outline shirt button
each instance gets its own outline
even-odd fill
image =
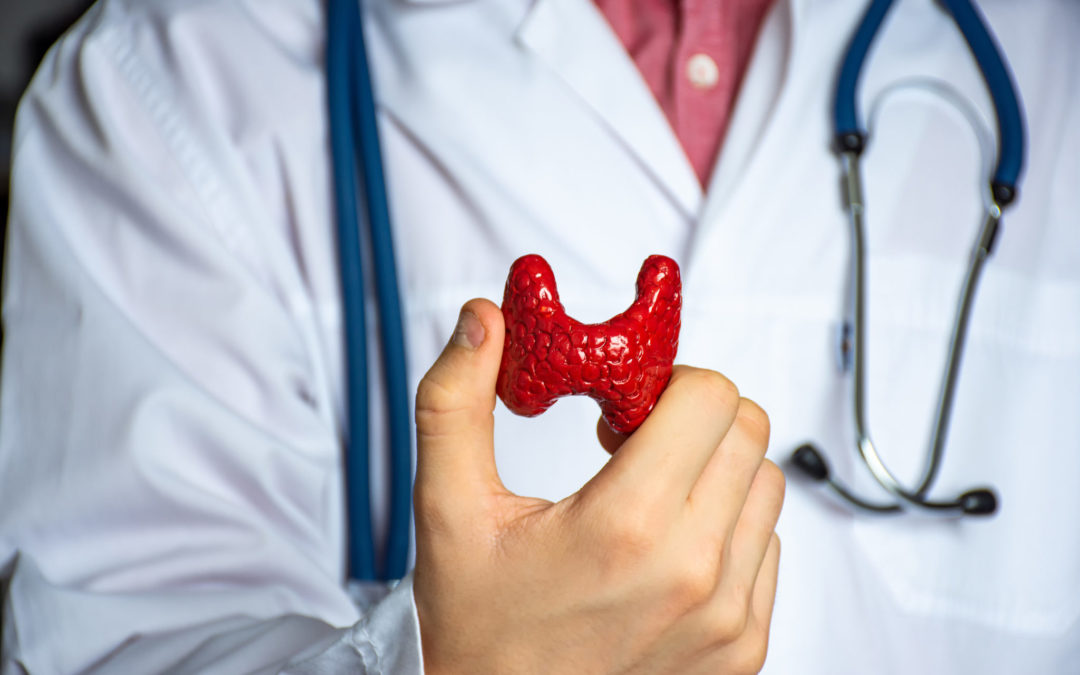
[[[693,87],[703,90],[713,88],[718,83],[719,77],[719,69],[715,61],[709,55],[702,53],[697,53],[690,57],[687,62],[686,71],[687,77]]]

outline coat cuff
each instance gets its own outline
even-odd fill
[[[286,666],[272,670],[281,675],[327,675],[331,673],[355,673],[359,675],[424,675],[418,617],[413,595],[412,573],[390,590],[384,584],[368,583],[350,585],[349,591],[357,605],[365,612],[363,618],[351,627],[337,630],[325,640],[293,658]]]
[[[353,628],[350,635],[354,648],[362,654],[367,672],[383,675],[423,675],[423,663],[419,622],[413,591],[413,576],[411,571],[388,595],[375,605]]]

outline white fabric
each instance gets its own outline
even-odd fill
[[[409,579],[381,601],[353,602],[342,585],[343,529],[339,444],[342,403],[340,312],[332,230],[322,60],[323,9],[316,0],[104,0],[48,56],[18,116],[4,312],[6,330],[0,422],[0,569],[11,577],[4,607],[3,672],[421,672],[419,636]],[[772,414],[772,457],[780,462],[804,439],[820,441],[838,474],[866,496],[883,497],[854,459],[848,395],[834,358],[849,246],[828,122],[832,83],[842,47],[865,3],[861,0],[781,0],[768,18],[706,196],[635,68],[589,0],[370,0],[368,11],[408,336],[412,388],[448,337],[462,301],[477,295],[499,299],[508,264],[521,253],[540,252],[552,263],[569,312],[581,320],[603,320],[628,305],[638,264],[650,253],[672,254],[683,267],[685,310],[679,361],[722,370]],[[854,515],[792,475],[779,530],[785,546],[767,673],[1071,673],[1080,659],[1080,490],[1080,229],[1075,215],[1080,166],[1080,5],[1050,0],[987,0],[983,6],[1011,62],[1027,108],[1030,159],[1018,205],[1010,210],[977,300],[938,495],[989,483],[1001,494],[1001,512],[991,519],[950,522]],[[930,94],[908,89],[886,99],[865,164],[870,207],[870,423],[889,465],[908,480],[920,471],[957,291],[979,213],[979,147],[962,116]],[[497,459],[506,485],[525,494],[559,499],[585,482],[606,459],[591,435],[598,410],[581,399],[563,401],[537,420],[497,412]],[[948,80],[992,122],[992,109],[962,40],[931,0],[910,0],[897,5],[863,80],[864,109],[892,82],[914,76]],[[380,527],[385,527],[384,458],[376,454],[373,474]]]

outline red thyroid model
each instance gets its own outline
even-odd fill
[[[497,385],[497,393],[511,411],[522,416],[537,416],[550,407],[559,396],[586,394],[599,402],[604,418],[612,429],[626,435],[642,424],[669,380],[678,344],[681,309],[681,283],[678,265],[671,259],[657,254],[646,259],[637,277],[637,298],[627,311],[601,324],[584,324],[567,316],[559,299],[553,273],[547,262],[538,255],[526,255],[513,263],[507,280],[502,308],[506,326],[506,338]]]

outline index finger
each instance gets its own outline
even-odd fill
[[[657,496],[685,501],[722,440],[734,421],[740,399],[738,390],[730,380],[714,371],[677,365],[666,388],[646,420],[622,445],[595,480],[628,489],[640,497]]]

